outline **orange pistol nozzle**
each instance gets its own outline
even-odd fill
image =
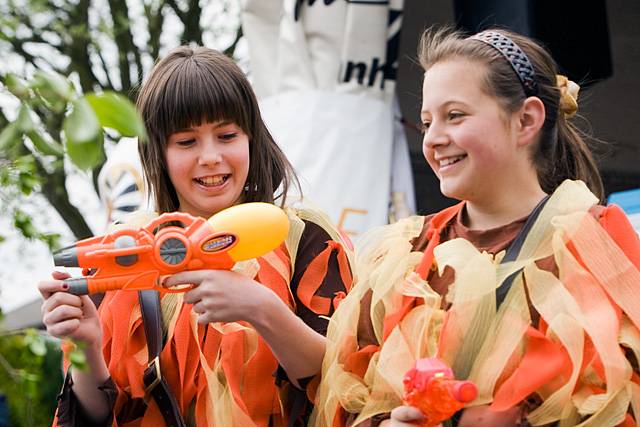
[[[460,402],[465,403],[471,402],[476,399],[477,395],[477,389],[476,385],[472,382],[468,381],[460,381],[453,386],[452,393],[456,400]]]

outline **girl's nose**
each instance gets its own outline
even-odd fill
[[[448,144],[449,140],[448,136],[442,127],[436,124],[432,123],[426,130],[424,134],[423,141],[423,146],[426,148],[433,148],[437,146]]]
[[[222,155],[220,150],[216,149],[215,144],[202,144],[202,148],[199,154],[199,163],[202,165],[214,165],[222,161]]]

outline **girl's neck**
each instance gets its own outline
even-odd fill
[[[506,225],[529,215],[536,206],[546,195],[538,184],[527,188],[520,187],[515,191],[504,193],[496,192],[490,200],[482,201],[467,201],[465,211],[463,217],[463,223],[471,229],[484,230],[495,228]]]

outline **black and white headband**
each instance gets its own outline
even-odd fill
[[[538,94],[538,86],[535,77],[534,67],[527,56],[517,44],[508,37],[496,31],[483,31],[468,38],[481,41],[491,46],[503,55],[513,68],[520,80],[524,89],[526,96],[533,96]]]

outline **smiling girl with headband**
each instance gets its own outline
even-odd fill
[[[331,322],[315,419],[315,426],[421,425],[422,415],[415,407],[403,406],[403,377],[418,358],[437,357],[453,368],[456,379],[469,379],[477,385],[478,397],[446,422],[458,426],[586,425],[597,426],[634,425],[640,402],[637,359],[640,355],[640,241],[619,207],[598,205],[603,198],[602,184],[591,152],[570,120],[577,108],[577,85],[556,73],[558,68],[548,53],[531,39],[503,30],[486,31],[470,37],[448,30],[428,30],[421,39],[420,60],[425,70],[421,116],[424,131],[423,154],[440,181],[441,193],[462,202],[431,216],[410,218],[369,232],[356,249],[356,282],[350,295],[342,301]]]

